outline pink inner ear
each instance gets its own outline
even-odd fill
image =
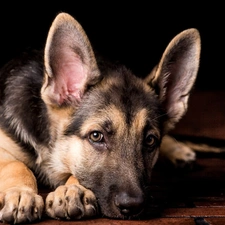
[[[64,62],[60,62],[60,65],[56,65],[57,69],[56,69],[54,89],[54,95],[58,96],[57,101],[60,105],[65,102],[68,101],[79,101],[82,96],[84,90],[85,82],[87,77],[87,73],[86,69],[79,58],[73,56],[69,59],[65,60],[65,58],[64,57]]]

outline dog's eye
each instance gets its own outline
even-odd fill
[[[154,135],[150,134],[151,135],[147,135],[145,139],[145,145],[149,147],[154,147],[156,145],[157,141],[157,139]]]
[[[104,137],[102,133],[98,131],[92,131],[94,132],[90,133],[89,138],[90,141],[95,142],[103,142]]]

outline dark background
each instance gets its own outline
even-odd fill
[[[15,55],[27,48],[43,48],[48,30],[54,18],[58,12],[64,11],[69,13],[79,21],[85,30],[94,48],[104,55],[110,58],[119,60],[133,70],[137,75],[142,76],[147,75],[159,60],[164,50],[171,39],[182,30],[193,27],[197,28],[201,34],[202,44],[201,62],[198,76],[196,84],[196,89],[206,90],[225,89],[224,81],[224,64],[225,36],[224,32],[225,26],[225,14],[222,2],[210,1],[179,1],[175,2],[171,1],[98,1],[64,1],[52,4],[46,1],[46,5],[40,1],[29,1],[29,3],[22,3],[19,1],[15,3],[8,1],[9,2],[1,5],[0,12],[0,23],[1,27],[0,38],[0,67]]]

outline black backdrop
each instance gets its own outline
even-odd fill
[[[69,13],[77,19],[84,28],[92,43],[95,49],[110,58],[117,59],[128,66],[139,76],[145,76],[159,60],[165,48],[170,40],[177,34],[185,29],[193,27],[199,29],[202,40],[202,48],[200,69],[196,84],[196,88],[206,90],[225,89],[224,81],[224,64],[225,36],[224,32],[225,24],[225,8],[220,0],[219,2],[213,1],[177,1],[130,1],[74,1],[70,0],[52,4],[46,1],[46,5],[40,1],[29,1],[29,3],[13,2],[9,1],[1,4],[0,11],[0,23],[1,27],[0,38],[0,65],[2,65],[13,56],[28,47],[35,48],[40,48],[44,46],[46,36],[52,21],[58,12],[64,11]]]

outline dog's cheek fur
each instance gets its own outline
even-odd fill
[[[60,185],[61,185],[65,184],[67,180],[71,175],[71,174],[75,176],[76,178],[76,172],[78,171],[83,172],[83,160],[85,157],[83,142],[78,137],[74,136],[65,136],[58,140],[55,144],[55,145],[51,150],[51,152],[49,152],[49,157],[44,160],[43,159],[42,166],[41,166],[43,174],[46,174],[49,180],[49,181],[46,182],[51,184],[50,185],[54,188]],[[45,175],[43,176],[46,177]]]

